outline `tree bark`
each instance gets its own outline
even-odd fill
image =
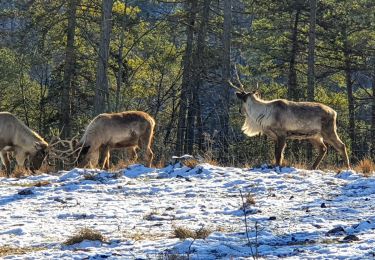
[[[202,134],[202,123],[201,121],[199,93],[200,87],[202,84],[202,77],[204,74],[204,64],[203,59],[205,47],[205,43],[208,20],[209,20],[209,13],[211,0],[204,0],[200,23],[198,31],[197,42],[196,47],[193,53],[192,70],[192,75],[190,88],[189,103],[187,118],[186,144],[185,152],[189,154],[194,154],[194,145],[197,141],[202,143],[202,138],[199,136],[195,139],[195,133],[197,129],[197,135],[203,135]],[[198,142],[198,147],[202,146]]]
[[[315,52],[316,30],[316,17],[317,1],[315,0],[310,0],[310,18],[309,31],[308,54],[308,67],[307,90],[307,100],[310,101],[314,101],[315,91]],[[310,161],[312,158],[312,145],[309,143],[307,147],[307,159]]]
[[[94,102],[94,111],[95,115],[99,114],[109,109],[109,96],[108,77],[107,73],[108,67],[109,51],[111,28],[111,22],[112,12],[113,0],[102,0],[102,12],[101,33],[99,47],[99,54],[97,67],[96,84]]]
[[[307,95],[307,99],[310,101],[314,101],[315,87],[315,51],[316,29],[316,12],[317,4],[316,0],[310,0],[310,17],[309,34],[308,55],[308,74]]]
[[[373,63],[372,80],[372,109],[371,126],[371,155],[373,160],[375,160],[375,56],[373,59]]]
[[[125,35],[126,17],[126,13],[127,1],[123,1],[125,6],[123,16],[121,20],[120,45],[119,43],[118,54],[118,61],[117,59],[118,67],[118,71],[116,83],[117,84],[116,88],[115,107],[115,111],[119,112],[120,106],[120,94],[122,86],[123,70],[123,55],[124,43]]]
[[[298,51],[298,27],[300,11],[301,10],[297,9],[295,15],[294,22],[292,30],[292,34],[291,38],[292,46],[290,56],[289,68],[288,83],[288,94],[287,92],[288,99],[296,100],[297,102],[298,98],[297,82],[296,67],[295,69],[296,63],[296,59]]]
[[[344,59],[345,75],[347,90],[348,106],[349,118],[349,129],[348,129],[350,141],[351,141],[351,147],[352,155],[356,155],[356,143],[355,118],[353,88],[352,73],[350,51],[350,47],[348,41],[347,34],[346,30],[343,31],[344,51]]]
[[[76,13],[79,0],[69,0],[68,5],[68,17],[67,38],[67,42],[65,52],[64,77],[63,75],[63,86],[61,98],[60,115],[61,113],[60,122],[60,128],[62,131],[61,136],[64,138],[70,137],[71,133],[71,122],[72,110],[71,108],[72,104],[71,98],[72,84],[74,75],[75,67],[75,49],[74,45],[75,41],[76,19]]]
[[[187,24],[187,35],[185,52],[183,60],[183,71],[181,88],[180,95],[179,112],[177,128],[177,137],[176,148],[175,150],[177,155],[181,155],[185,151],[184,147],[186,143],[185,139],[187,125],[186,127],[187,105],[189,92],[190,88],[191,72],[192,61],[191,63],[193,48],[194,28],[196,16],[196,12],[198,1],[196,0],[192,0],[190,1],[185,1],[188,3],[190,2],[190,8],[188,8],[189,16]]]
[[[221,127],[219,136],[222,149],[222,160],[227,162],[228,158],[228,149],[229,141],[228,143],[229,125],[229,105],[230,89],[228,81],[230,78],[230,66],[231,44],[232,15],[232,0],[224,0],[224,12],[223,35],[223,57],[222,66],[222,90],[221,103],[222,109],[221,113],[220,120]]]

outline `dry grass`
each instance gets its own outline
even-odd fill
[[[364,158],[354,167],[355,171],[362,173],[365,177],[369,177],[373,175],[374,175],[375,171],[375,165],[374,161],[369,158]]]
[[[12,176],[16,178],[27,177],[25,176],[30,176],[30,172],[24,167],[16,166],[11,175]]]
[[[118,171],[126,168],[130,165],[134,163],[133,161],[127,161],[123,159],[121,159],[115,164],[110,164],[110,169],[108,170],[113,171]]]
[[[51,185],[51,182],[45,180],[43,181],[39,181],[35,183],[34,182],[32,186],[39,187]]]
[[[55,166],[49,165],[47,163],[43,163],[41,167],[38,171],[38,172],[45,173],[53,173],[57,171]]]
[[[104,236],[98,231],[90,228],[82,228],[74,235],[67,239],[64,243],[66,245],[72,245],[78,243],[79,243],[85,240],[96,241],[105,242],[106,240]]]
[[[255,205],[256,203],[254,196],[250,193],[250,192],[246,194],[245,199],[245,204],[246,206]]]
[[[39,247],[17,247],[5,246],[1,246],[0,249],[0,257],[2,257],[12,255],[21,255],[26,254],[32,252],[38,251],[45,250],[45,248]]]
[[[209,164],[213,166],[221,166],[219,162],[216,160],[212,158],[204,158],[204,161],[202,162]]]
[[[199,165],[199,161],[193,158],[189,159],[187,159],[182,161],[182,164],[188,167],[193,169],[194,168],[198,165]]]
[[[191,238],[196,239],[205,239],[214,231],[210,230],[212,229],[202,228],[198,230],[193,230],[183,227],[175,227],[173,231],[173,237],[175,237],[181,239]]]
[[[2,168],[2,170],[0,170],[0,177],[7,177],[6,170],[5,172]]]

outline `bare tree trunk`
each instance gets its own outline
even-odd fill
[[[308,67],[307,90],[307,100],[310,101],[314,101],[315,91],[315,51],[316,29],[316,17],[317,1],[315,0],[310,0],[310,17],[309,32],[308,55]],[[312,146],[309,142],[307,150],[307,159],[310,161],[312,158]]]
[[[109,100],[109,96],[108,77],[107,72],[109,55],[109,51],[111,28],[111,22],[112,12],[113,0],[102,0],[102,14],[101,33],[99,46],[99,50],[96,80],[96,84],[94,102],[94,111],[95,115],[99,114],[103,112],[109,108],[108,104]]]
[[[61,114],[60,121],[60,127],[62,130],[61,134],[63,138],[69,137],[71,133],[71,117],[72,113],[71,108],[71,95],[72,83],[74,75],[75,65],[75,53],[74,44],[75,40],[76,18],[76,13],[79,0],[69,0],[68,5],[68,17],[67,38],[67,42],[65,52],[64,77],[63,75],[63,86],[61,98],[60,113]]]
[[[228,84],[228,80],[230,79],[230,66],[231,44],[232,15],[232,0],[224,0],[224,12],[223,35],[223,49],[222,86],[222,90],[221,103],[222,109],[220,119],[221,128],[219,137],[222,148],[222,160],[227,162],[228,158],[228,150],[229,118],[229,106],[230,88]]]
[[[198,31],[197,42],[196,47],[193,53],[192,70],[192,76],[191,80],[192,82],[190,86],[191,91],[189,97],[189,103],[187,119],[187,123],[186,140],[188,141],[186,144],[186,153],[190,154],[194,154],[194,145],[197,140],[202,143],[202,137],[195,138],[195,131],[197,127],[198,134],[202,135],[203,134],[201,130],[202,126],[200,110],[199,90],[202,83],[202,77],[204,73],[204,64],[203,59],[205,47],[205,43],[208,20],[209,20],[209,13],[211,0],[204,0],[200,23]],[[202,145],[198,143],[198,148]]]
[[[196,12],[198,1],[196,0],[193,0],[185,2],[190,3],[190,8],[188,9],[189,15],[187,26],[187,36],[185,52],[183,60],[183,65],[184,69],[182,79],[180,97],[179,112],[177,130],[177,138],[176,147],[175,151],[177,155],[181,155],[185,151],[185,147],[186,141],[184,140],[186,133],[186,127],[187,105],[189,92],[190,88],[191,72],[192,61],[191,63],[193,48],[194,28],[196,16]]]
[[[117,82],[116,92],[115,111],[119,111],[120,103],[120,92],[122,87],[123,67],[123,52],[125,35],[126,17],[126,13],[127,1],[124,1],[125,6],[123,16],[121,22],[120,42],[118,52],[118,62],[117,60],[118,66]]]
[[[316,11],[317,5],[316,0],[310,0],[310,19],[309,34],[308,55],[308,72],[307,97],[309,101],[314,101],[315,87],[315,51],[316,29]]]
[[[287,92],[288,99],[298,100],[297,82],[296,67],[295,69],[296,63],[296,59],[298,51],[298,27],[300,11],[301,10],[297,9],[295,14],[294,23],[292,30],[292,35],[291,39],[292,43],[292,47],[290,55],[289,69],[288,82],[288,94]]]
[[[348,128],[349,135],[351,142],[351,147],[352,155],[356,154],[355,149],[356,151],[356,143],[355,122],[354,104],[353,87],[352,74],[349,45],[346,30],[343,30],[344,50],[344,58],[345,74],[347,90],[348,105],[349,119],[349,130]]]
[[[289,68],[288,81],[288,85],[287,98],[291,100],[297,101],[299,100],[298,93],[297,84],[296,61],[297,56],[298,52],[298,28],[300,12],[300,9],[296,9],[295,13],[292,30],[292,34],[291,38],[292,46],[290,54]],[[290,149],[293,156],[295,160],[299,158],[300,151],[298,141],[293,141],[290,146]]]
[[[372,81],[372,109],[371,126],[371,155],[374,161],[375,159],[375,58],[372,59],[374,59],[373,62]]]

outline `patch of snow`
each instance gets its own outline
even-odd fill
[[[27,257],[31,259],[105,259],[152,259],[163,258],[170,254],[199,259],[249,259],[255,254],[268,259],[283,257],[303,259],[368,259],[375,255],[375,220],[374,215],[375,177],[366,178],[353,171],[344,171],[338,174],[331,172],[302,170],[291,167],[275,168],[265,165],[250,169],[215,166],[203,163],[191,168],[176,162],[161,169],[145,167],[137,164],[113,173],[99,170],[77,169],[61,172],[59,176],[44,174],[21,179],[11,178],[0,178],[0,246],[41,247],[46,249],[28,253]],[[80,229],[85,227],[97,230],[107,239],[105,243],[87,240],[71,246],[66,246],[62,243]],[[179,239],[173,237],[175,227],[183,227],[195,231],[205,228],[213,232],[205,239]],[[247,194],[254,199],[245,205],[247,230],[245,226],[245,217],[240,190],[246,202]],[[39,181],[49,181],[52,185],[26,188]],[[9,255],[6,259],[20,259],[24,256]],[[20,195],[19,191],[32,190],[30,194]]]

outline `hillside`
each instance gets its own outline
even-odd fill
[[[193,259],[244,258],[257,254],[268,259],[280,257],[315,258],[342,258],[361,259],[375,257],[375,218],[374,214],[375,186],[375,177],[365,177],[353,171],[346,171],[340,173],[302,170],[293,168],[271,169],[266,168],[244,169],[200,164],[193,169],[177,164],[161,169],[154,169],[136,165],[115,173],[78,169],[53,175],[32,176],[22,179],[0,179],[0,256],[8,255],[6,259],[49,259],[53,258],[66,259],[76,258],[103,259],[181,259],[189,257]],[[105,242],[87,241],[66,246],[64,242],[81,228],[90,228],[98,231],[105,237]],[[176,238],[175,234],[185,234],[194,231],[207,239]],[[246,216],[249,231],[247,239],[244,219],[244,206],[241,199],[240,190],[244,196]],[[25,254],[14,255],[15,248]]]

